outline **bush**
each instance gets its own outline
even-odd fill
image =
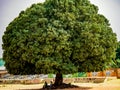
[[[78,75],[78,77],[87,77],[87,73],[85,72],[79,72]]]

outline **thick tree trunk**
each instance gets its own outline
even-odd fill
[[[54,85],[57,86],[59,86],[63,84],[63,77],[61,73],[57,73],[55,79]]]

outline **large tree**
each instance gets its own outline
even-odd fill
[[[112,68],[120,68],[120,42],[119,40],[118,45],[116,51],[116,58],[117,59],[113,60],[112,66],[111,64]]]
[[[21,12],[18,17],[15,18],[8,26],[3,36],[3,58],[5,61],[5,65],[9,73],[16,74],[33,74],[38,73],[36,74],[45,73],[43,74],[50,73],[57,73],[56,78],[55,84],[59,86],[62,82],[62,78],[61,73],[66,73],[64,74],[71,73],[81,71],[87,72],[88,71],[97,71],[105,69],[111,62],[115,57],[116,44],[117,42],[116,35],[112,30],[110,26],[109,22],[103,15],[99,14],[98,13],[98,7],[90,3],[90,1],[86,0],[47,0],[43,3],[34,4],[29,8],[28,8],[24,11]],[[61,78],[61,80],[57,79]]]

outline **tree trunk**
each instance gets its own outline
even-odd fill
[[[57,86],[59,86],[63,84],[63,77],[61,73],[57,73],[55,79],[54,85]]]

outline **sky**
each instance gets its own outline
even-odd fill
[[[3,50],[2,49],[2,37],[6,28],[11,21],[16,17],[18,16],[21,11],[26,9],[27,8],[31,6],[31,4],[40,2],[44,2],[44,0],[0,0],[0,57],[2,57]],[[120,19],[119,17],[120,15],[120,10],[119,12],[120,6],[120,0],[90,0],[91,2],[92,3],[96,5],[96,7],[97,5],[99,9],[99,13],[104,15],[109,21],[113,30],[113,33],[114,31],[117,35],[117,38],[119,42],[120,40],[120,30],[119,32],[120,26],[120,21],[119,23]]]

